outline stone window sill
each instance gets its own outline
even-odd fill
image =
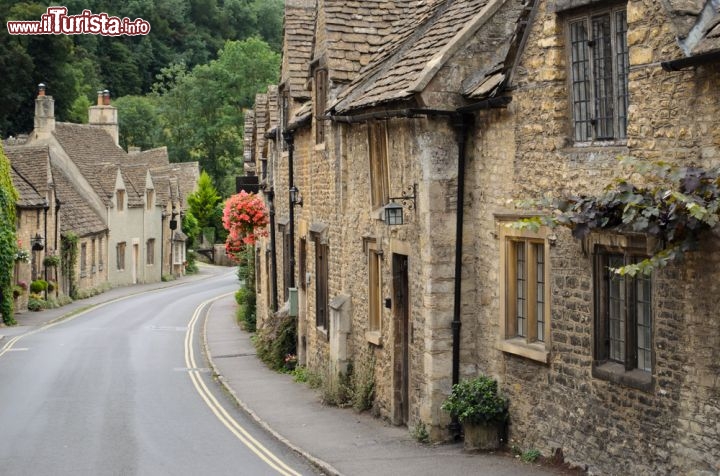
[[[326,328],[322,327],[316,327],[317,332],[326,342],[328,339],[328,332]]]
[[[382,347],[382,339],[381,332],[379,331],[366,331],[365,333],[365,337],[367,341],[369,343],[379,347]]]
[[[614,362],[605,362],[603,363],[597,363],[593,365],[592,372],[593,377],[608,381],[647,392],[652,392],[654,387],[654,380],[651,373],[643,370],[635,369],[627,371],[622,364]]]
[[[516,338],[501,340],[499,345],[499,349],[504,352],[516,355],[545,364],[549,364],[549,359],[550,353],[547,349],[545,344],[540,342],[528,343],[524,338]]]

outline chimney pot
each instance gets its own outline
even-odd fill
[[[106,89],[106,90],[103,91],[103,105],[108,106],[110,105],[110,91]]]
[[[45,96],[46,86],[44,83],[39,83],[38,86],[38,96]]]
[[[97,93],[97,104],[98,106],[102,106],[103,104],[103,92],[102,90],[98,90]]]

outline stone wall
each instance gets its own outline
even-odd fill
[[[597,147],[575,147],[569,137],[570,119],[567,86],[564,16],[546,9],[551,2],[542,1],[515,78],[512,102],[507,111],[477,113],[467,195],[467,224],[472,230],[463,240],[473,248],[473,258],[468,262],[476,292],[472,309],[463,312],[463,374],[468,376],[480,371],[498,376],[511,403],[510,437],[522,448],[537,448],[547,455],[560,447],[568,461],[587,466],[595,474],[686,474],[696,471],[718,471],[718,418],[720,395],[717,364],[720,324],[706,318],[717,313],[717,248],[708,245],[685,260],[653,274],[654,331],[654,385],[649,392],[593,377],[593,301],[592,260],[566,230],[557,230],[557,244],[551,248],[551,359],[547,365],[497,350],[499,330],[499,254],[494,213],[502,213],[512,199],[537,197],[545,193],[597,193],[618,174],[615,156],[629,154],[640,158],[716,166],[720,161],[717,119],[720,109],[720,67],[706,65],[693,70],[674,73],[662,72],[659,62],[681,56],[665,13],[658,2],[632,1],[628,3],[630,59],[630,112],[627,142]]]

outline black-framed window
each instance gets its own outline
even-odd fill
[[[652,277],[647,275],[623,276],[612,271],[628,264],[636,263],[646,257],[640,253],[629,250],[619,250],[600,247],[596,250],[594,267],[596,300],[595,307],[595,357],[596,365],[611,363],[620,364],[624,371],[637,371],[652,373],[653,367],[653,330]]]
[[[625,6],[616,7],[593,11],[584,16],[570,18],[568,26],[570,66],[571,100],[573,121],[573,136],[575,141],[583,142],[597,140],[617,140],[626,138],[628,102],[628,72],[627,15]]]

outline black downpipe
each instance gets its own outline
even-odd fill
[[[294,186],[294,140],[293,131],[289,130],[283,131],[283,137],[288,147],[288,172],[289,176],[288,185],[289,222],[289,252],[290,256],[289,261],[290,268],[288,288],[295,288],[295,265],[294,240],[295,236],[294,229],[294,204],[290,196],[290,191]]]
[[[61,201],[55,196],[55,209],[54,218],[55,222],[54,227],[54,253],[59,257],[62,255],[58,247],[58,218],[59,212],[61,205]],[[56,265],[55,270],[55,276],[56,284],[55,289],[56,297],[60,296],[59,295],[60,282],[58,268]]]
[[[464,210],[465,166],[466,135],[468,127],[468,117],[463,115],[457,115],[452,123],[455,129],[458,148],[458,177],[457,200],[456,236],[455,253],[455,265],[454,308],[452,326],[452,337],[453,341],[452,352],[452,385],[459,383],[460,350],[461,312],[461,287],[463,244]],[[451,437],[455,440],[459,440],[461,427],[457,415],[452,415],[452,420],[449,426]]]
[[[47,257],[49,247],[49,243],[47,229],[48,231],[47,220],[47,216],[49,208],[48,202],[46,199],[44,207],[44,231],[45,251],[44,255]],[[44,281],[48,282],[48,272],[47,267],[44,262],[46,260],[43,260],[44,277]],[[45,300],[47,301],[47,287],[46,285],[44,293]]]
[[[270,231],[271,252],[272,294],[272,309],[275,313],[278,309],[277,273],[276,237],[275,228],[275,213],[274,190],[270,189],[266,193],[269,203]]]

